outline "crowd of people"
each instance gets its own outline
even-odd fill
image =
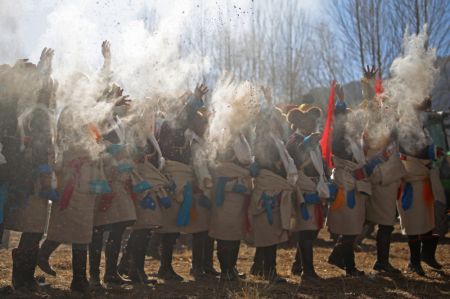
[[[192,258],[191,273],[194,277],[217,276],[226,281],[238,281],[247,278],[237,267],[241,242],[245,240],[256,247],[251,273],[274,283],[287,282],[276,272],[277,246],[295,235],[298,242],[291,272],[305,280],[321,280],[314,267],[314,243],[324,224],[338,238],[328,261],[330,265],[343,269],[348,276],[364,276],[364,271],[355,264],[354,244],[367,222],[378,225],[376,240],[377,256],[373,270],[401,274],[389,261],[391,235],[399,216],[403,235],[407,236],[410,256],[408,270],[424,276],[422,261],[436,269],[442,268],[435,257],[439,236],[435,234],[435,201],[446,201],[436,162],[445,158],[445,152],[430,140],[425,147],[413,151],[395,130],[374,130],[384,124],[378,116],[385,113],[383,103],[376,91],[376,68],[365,69],[362,81],[364,99],[359,108],[369,110],[372,116],[360,134],[348,134],[348,122],[353,112],[346,104],[342,86],[332,85],[335,95],[326,115],[319,106],[309,103],[279,107],[274,106],[270,90],[264,89],[266,103],[254,112],[255,120],[243,127],[229,128],[230,137],[226,145],[211,155],[208,134],[210,120],[214,115],[205,98],[209,90],[202,83],[179,99],[176,107],[169,111],[152,110],[148,113],[135,113],[139,108],[112,79],[110,45],[105,41],[101,47],[105,63],[90,94],[110,109],[93,124],[80,117],[76,89],[93,79],[80,73],[74,74],[62,88],[52,76],[53,49],[44,49],[37,65],[25,60],[0,67],[0,219],[3,229],[21,232],[20,242],[12,251],[12,284],[15,290],[35,291],[39,286],[35,278],[36,266],[51,276],[57,275],[50,263],[51,254],[62,244],[72,245],[72,291],[84,292],[100,284],[157,283],[144,272],[145,253],[153,232],[161,235],[161,256],[158,277],[165,280],[183,281],[172,266],[174,247],[180,234],[192,234]],[[105,270],[101,280],[100,267],[104,235],[107,231]],[[424,105],[414,108],[417,115],[426,113],[430,101],[424,98]],[[125,229],[132,229],[119,261]],[[219,272],[212,266],[215,247],[220,267]],[[425,130],[425,125],[417,123],[417,130]]]

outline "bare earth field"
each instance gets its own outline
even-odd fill
[[[332,244],[326,232],[322,232],[317,243],[315,254],[315,260],[316,270],[323,279],[319,284],[307,283],[301,283],[300,278],[291,275],[290,270],[295,254],[295,249],[278,249],[278,272],[289,280],[286,285],[271,285],[248,274],[245,282],[223,282],[213,278],[196,281],[189,274],[191,253],[187,250],[180,250],[174,257],[174,269],[186,279],[181,283],[165,283],[161,281],[155,286],[133,285],[117,288],[102,288],[93,290],[90,295],[84,297],[97,298],[345,298],[450,298],[450,241],[448,237],[438,248],[437,259],[444,264],[444,271],[435,271],[424,264],[427,277],[420,277],[406,272],[397,277],[380,274],[376,274],[371,270],[376,257],[375,242],[371,239],[364,240],[362,252],[356,252],[357,264],[359,268],[365,270],[368,275],[363,278],[346,278],[343,271],[326,263]],[[69,246],[63,246],[52,256],[51,263],[58,272],[57,278],[46,276],[46,283],[50,285],[43,288],[41,292],[32,296],[34,298],[83,298],[82,295],[71,294],[69,288],[71,280],[71,252]],[[407,244],[397,230],[393,237],[393,242],[391,252],[391,261],[394,266],[404,270],[407,263],[408,253]],[[2,249],[0,253],[0,287],[4,287],[10,284],[11,270],[11,251]],[[248,273],[252,263],[254,248],[242,244],[238,266],[239,270]],[[160,262],[148,257],[146,261],[146,273],[151,274],[156,272]],[[0,294],[1,298],[30,298],[30,295],[19,294],[5,295]],[[19,234],[12,234],[10,248],[16,245]],[[44,275],[41,271],[37,270],[37,276]],[[216,260],[216,268],[219,268]]]

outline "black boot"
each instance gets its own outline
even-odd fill
[[[117,266],[121,243],[121,238],[116,239],[114,238],[109,238],[105,250],[105,272],[103,280],[106,284],[121,285],[125,284],[130,282],[120,276],[117,271]]]
[[[213,276],[217,276],[220,274],[214,267],[213,261],[214,251],[214,239],[213,239],[207,235],[206,231],[206,236],[204,242],[204,246],[203,265],[203,270],[206,275]]]
[[[122,276],[128,276],[129,278],[131,270],[130,266],[132,262],[132,257],[134,249],[134,244],[139,243],[134,239],[138,238],[138,234],[137,231],[132,231],[126,243],[126,245],[122,252],[122,255],[119,262],[118,267],[118,273]]]
[[[203,268],[204,245],[205,237],[204,232],[199,232],[201,233],[196,233],[192,235],[192,266],[190,270],[190,273],[194,278],[199,279],[204,277],[205,275]]]
[[[165,280],[183,281],[183,277],[182,277],[175,272],[172,266],[173,252],[175,244],[179,234],[177,233],[166,233],[162,235],[161,263],[157,276]]]
[[[297,244],[295,259],[295,260],[292,266],[291,271],[292,275],[296,276],[300,276],[301,275],[303,270],[301,258],[301,254],[299,244]]]
[[[12,250],[12,259],[13,263],[12,276],[12,284],[14,288],[14,289],[18,290],[23,288],[26,287],[25,280],[25,259],[24,252],[21,252],[21,250],[17,248],[16,248]]]
[[[263,249],[264,255],[264,260],[263,264],[264,269],[264,273],[263,277],[270,282],[275,284],[286,283],[286,279],[283,278],[278,275],[276,268],[276,259],[277,245],[273,245],[273,246],[264,247]]]
[[[373,267],[373,269],[377,271],[381,271],[394,274],[400,274],[401,271],[393,267],[389,262],[389,256],[391,240],[391,234],[393,230],[393,226],[388,226],[380,225],[378,230],[376,239],[377,253],[377,260]]]
[[[364,276],[364,271],[361,271],[356,268],[355,261],[354,249],[353,244],[354,244],[355,236],[343,236],[342,241],[342,251],[344,260],[346,275],[356,277],[360,276]]]
[[[150,238],[150,230],[140,230],[132,232],[134,233],[132,248],[129,271],[129,277],[132,282],[140,283],[145,284],[155,284],[158,282],[153,279],[149,279],[144,269],[145,263],[145,256],[147,248],[148,243]]]
[[[439,236],[430,234],[430,235],[425,236],[422,241],[422,249],[421,260],[427,264],[429,266],[434,269],[438,270],[442,269],[442,265],[436,260],[435,255],[439,240]]]
[[[53,270],[49,263],[49,259],[51,254],[59,247],[60,243],[55,241],[45,240],[42,244],[38,254],[37,265],[43,272],[51,276],[56,276],[56,271]]]
[[[338,241],[334,247],[328,259],[328,263],[337,267],[341,269],[345,270],[345,266],[343,254],[343,246],[340,240],[338,240]]]
[[[160,233],[153,232],[151,235],[149,243],[147,250],[146,255],[152,257],[153,259],[160,260],[161,258],[161,246],[162,234]]]
[[[425,273],[421,265],[421,242],[418,236],[408,236],[408,243],[410,250],[410,261],[408,265],[408,270],[417,274],[421,276],[425,276]]]
[[[89,283],[86,276],[87,260],[87,250],[83,249],[77,249],[73,247],[77,245],[73,245],[72,252],[72,263],[73,277],[70,288],[71,290],[76,292],[87,293],[89,290]]]
[[[302,240],[300,244],[301,259],[302,261],[303,268],[303,272],[301,275],[302,280],[316,280],[320,277],[316,274],[314,266],[313,256],[313,240]]]
[[[33,292],[38,290],[39,289],[39,285],[35,278],[35,270],[37,265],[37,261],[39,250],[39,246],[34,248],[26,251],[26,261],[24,267],[25,272],[24,275],[25,282],[28,290]]]
[[[250,270],[250,273],[255,276],[262,276],[264,273],[264,248],[262,247],[256,247],[253,264]]]
[[[89,281],[91,285],[97,287],[101,286],[100,275],[100,270],[101,256],[103,244],[103,229],[98,228],[94,228],[93,233],[92,240],[89,246],[89,275],[90,273]]]

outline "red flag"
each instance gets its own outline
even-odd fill
[[[325,125],[323,132],[322,138],[320,143],[322,150],[322,156],[324,160],[328,167],[333,168],[332,159],[332,139],[333,127],[335,108],[335,90],[336,82],[337,81],[333,80],[331,85],[329,99],[327,114]]]
[[[384,90],[381,77],[377,73],[376,82],[375,89],[376,95],[380,95]]]

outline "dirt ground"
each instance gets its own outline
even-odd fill
[[[326,232],[322,231],[317,242],[315,252],[315,263],[317,272],[324,279],[319,283],[301,283],[300,278],[291,275],[290,270],[295,254],[295,248],[278,250],[278,273],[287,278],[288,283],[283,285],[271,285],[248,274],[245,282],[223,282],[213,278],[197,281],[189,275],[191,254],[189,250],[181,250],[174,255],[174,269],[186,279],[183,283],[165,283],[161,281],[155,286],[133,285],[117,288],[101,288],[93,290],[89,297],[94,298],[275,298],[412,298],[450,298],[450,240],[448,236],[438,248],[437,259],[444,264],[444,271],[435,271],[425,265],[426,277],[421,277],[405,272],[401,275],[395,276],[376,274],[371,270],[376,256],[375,243],[373,239],[367,239],[363,241],[362,251],[356,254],[357,264],[359,268],[365,271],[368,275],[362,278],[347,278],[342,270],[327,264],[327,258],[333,245]],[[3,298],[66,298],[70,297],[83,298],[83,296],[71,294],[69,288],[71,280],[71,252],[69,246],[61,246],[52,257],[51,263],[58,273],[57,278],[46,276],[46,283],[50,286],[45,286],[40,293],[32,296],[22,294],[0,295]],[[407,264],[408,250],[404,237],[395,231],[391,252],[391,261],[394,266],[404,270]],[[11,251],[3,249],[0,252],[0,287],[4,287],[10,284],[11,270]],[[242,244],[238,264],[239,270],[248,273],[251,265],[254,252],[254,248]],[[158,270],[159,262],[147,256],[146,263],[146,273],[153,274]],[[15,247],[19,234],[12,234],[10,248]],[[44,274],[37,270],[38,277]],[[219,269],[216,259],[216,268]]]

